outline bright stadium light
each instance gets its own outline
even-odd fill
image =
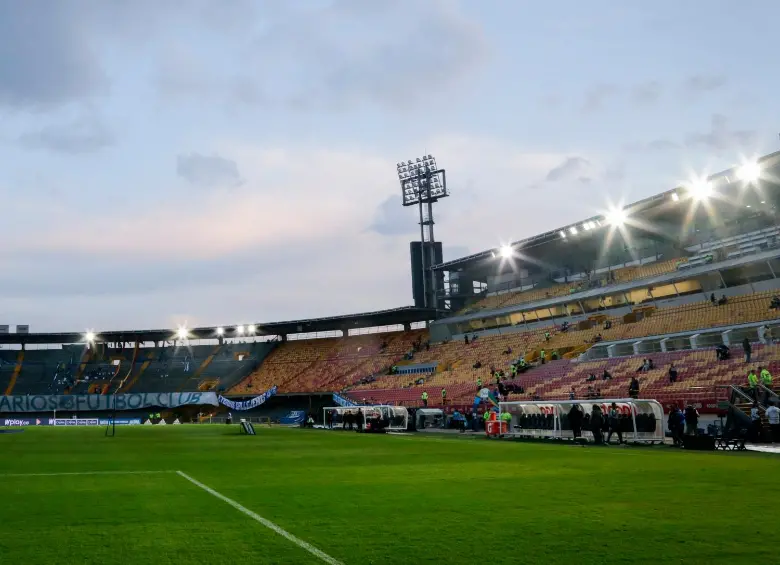
[[[615,208],[608,212],[606,218],[609,224],[613,226],[618,227],[622,226],[625,222],[627,218],[627,214],[624,210],[619,208]]]
[[[738,169],[737,174],[739,179],[743,181],[748,183],[757,181],[760,177],[762,170],[760,165],[756,162],[749,162],[744,164]]]
[[[672,200],[676,202],[679,201],[679,194],[678,196],[677,192],[673,192],[671,195]]]
[[[579,234],[578,233],[578,229],[577,231],[576,227],[571,226],[573,227],[569,228],[570,234],[575,235]]]
[[[250,334],[254,334],[256,331],[256,326],[254,325],[251,325],[247,326],[247,333]]]
[[[703,179],[695,179],[687,185],[688,190],[693,197],[698,200],[704,200],[711,196],[713,191],[713,187],[712,182],[705,178]]]
[[[500,254],[502,258],[507,259],[512,257],[513,253],[512,247],[508,245],[503,245],[500,249]]]
[[[566,235],[565,231],[561,230],[559,233],[559,234],[562,239],[566,239]]]
[[[85,341],[89,343],[93,343],[95,341],[96,337],[95,333],[93,331],[89,330],[85,333],[84,337]]]
[[[186,326],[179,326],[177,330],[176,334],[179,340],[184,340],[188,339],[189,335],[189,332]]]
[[[245,329],[243,325],[239,325],[236,329],[236,332],[240,335],[244,333]]]
[[[218,327],[216,330],[217,335],[221,335],[220,336],[224,334],[224,328],[222,327]]]

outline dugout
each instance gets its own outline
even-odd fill
[[[443,410],[432,408],[417,408],[415,416],[415,425],[417,430],[423,430],[427,428],[444,428],[446,425],[446,418]]]
[[[664,439],[663,416],[662,404],[654,400],[636,399],[599,399],[592,400],[540,401],[500,402],[499,407],[500,414],[507,413],[511,414],[511,422],[506,435],[510,437],[529,437],[555,439],[573,439],[573,433],[569,421],[568,415],[573,405],[579,405],[583,412],[582,437],[588,439],[594,439],[590,430],[590,415],[594,405],[599,405],[605,417],[614,401],[620,414],[621,430],[624,440],[639,443],[662,443]]]
[[[345,414],[357,415],[359,409],[363,419],[362,423],[364,428],[373,420],[380,419],[383,429],[390,431],[407,431],[409,411],[404,407],[385,405],[378,406],[347,406],[327,407],[323,408],[324,421],[327,427],[329,421],[328,416],[330,412],[332,419],[332,424],[333,428],[339,428],[343,426]]]

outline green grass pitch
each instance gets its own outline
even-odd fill
[[[172,471],[179,470],[346,565],[574,563],[770,563],[775,561],[776,506],[779,492],[780,458],[765,454],[680,452],[667,448],[605,448],[432,437],[420,435],[377,436],[307,430],[258,428],[258,436],[238,436],[237,426],[119,427],[115,438],[105,438],[98,428],[27,428],[24,433],[0,435],[0,562],[7,565],[228,564],[311,564],[324,562],[294,543]],[[147,474],[79,474],[106,471],[166,471]]]

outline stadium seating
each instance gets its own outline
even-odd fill
[[[234,394],[246,394],[264,390],[276,385],[280,392],[310,392],[340,390],[369,376],[384,372],[411,351],[415,342],[422,342],[426,335],[422,330],[387,334],[373,334],[340,338],[291,341],[283,344],[273,351],[261,366],[245,380],[229,391]]]
[[[82,345],[64,346],[60,349],[27,350],[12,394],[103,394],[117,392],[169,392],[173,391],[226,390],[246,377],[273,348],[273,343],[248,343],[244,344],[227,344],[221,347],[207,346],[114,349],[91,352]],[[19,351],[5,351],[0,358],[0,384],[4,385],[3,392],[9,389]]]
[[[600,334],[604,342],[735,324],[780,319],[780,311],[767,308],[772,291],[731,298],[727,304],[716,306],[706,300],[686,305],[646,310],[638,321],[628,322],[621,317],[605,318],[612,322],[611,329],[604,329],[603,322],[592,328],[578,331],[574,328],[562,333],[558,328],[544,328],[527,331],[480,337],[467,345],[461,340],[433,346],[430,351],[420,354],[422,360],[434,360],[438,355],[440,362],[437,371],[425,380],[424,385],[414,385],[410,376],[402,375],[382,378],[370,384],[356,386],[351,391],[353,397],[398,401],[415,404],[419,402],[422,391],[427,389],[431,401],[438,401],[441,388],[447,388],[448,398],[455,401],[464,395],[469,396],[475,391],[474,384],[479,377],[483,382],[490,382],[490,367],[506,371],[510,363],[523,353],[530,362],[537,358],[539,350],[544,348],[549,360],[553,351],[592,345],[595,337]],[[531,372],[548,371],[547,367],[568,366],[569,360],[550,363]],[[550,331],[550,341],[545,341],[545,331]],[[477,361],[482,365],[478,368],[473,368]],[[505,353],[510,348],[511,354]]]
[[[688,261],[684,256],[663,261],[658,261],[637,266],[630,266],[613,269],[609,272],[594,274],[590,283],[586,281],[553,284],[542,288],[538,287],[531,289],[519,291],[513,291],[487,296],[463,309],[460,313],[468,313],[483,310],[529,303],[555,297],[565,296],[595,286],[604,286],[615,283],[624,283],[673,272]]]

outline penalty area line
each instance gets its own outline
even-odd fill
[[[226,503],[247,516],[253,519],[274,532],[330,565],[344,565],[344,563],[332,557],[305,541],[288,532],[279,526],[220,493],[181,471],[176,471],[177,474],[196,486]]]
[[[175,471],[169,470],[158,470],[154,471],[94,471],[72,472],[33,473],[1,473],[0,477],[42,477],[96,475],[135,475],[158,474],[166,474],[175,473]]]

